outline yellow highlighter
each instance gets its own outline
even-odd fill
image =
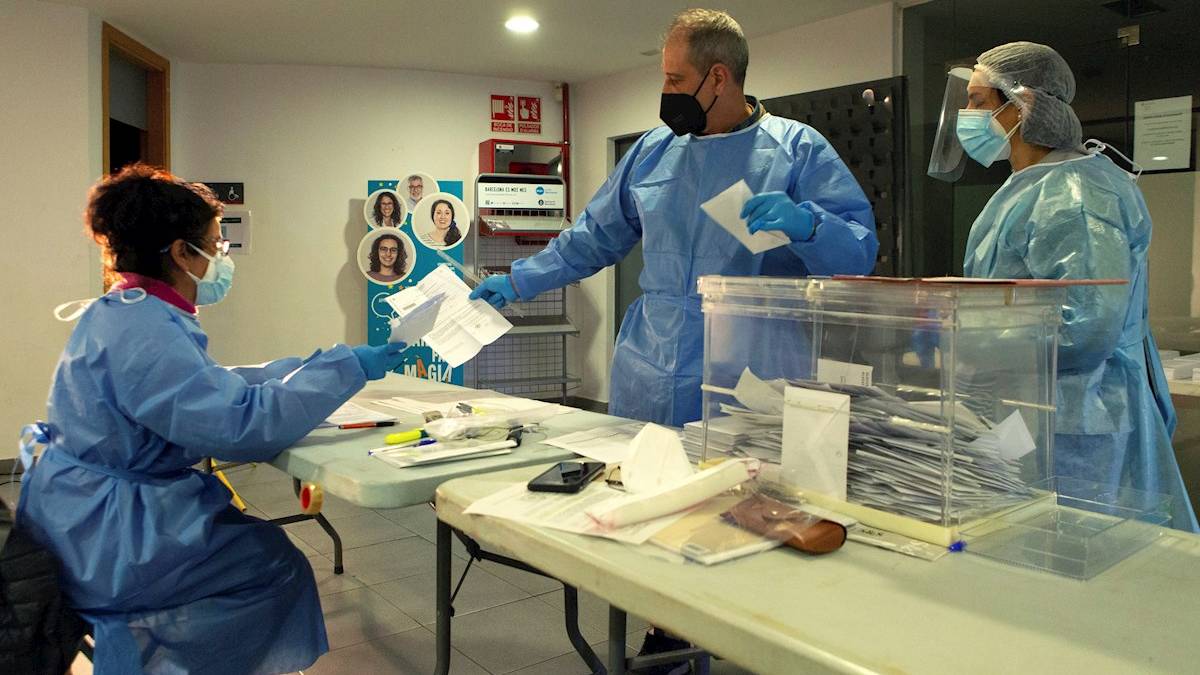
[[[427,436],[426,432],[420,428],[416,428],[405,431],[389,434],[385,436],[384,442],[388,445],[398,445],[416,442]]]

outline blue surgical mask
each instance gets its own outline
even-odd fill
[[[1020,125],[1020,121],[1006,133],[996,116],[1012,102],[1007,102],[997,110],[973,109],[962,109],[957,112],[956,134],[965,152],[973,159],[985,167],[989,167],[995,161],[1008,158],[1010,151],[1009,140]]]
[[[197,285],[196,305],[212,305],[222,300],[231,288],[235,267],[233,260],[226,253],[213,256],[188,242],[190,247],[209,261],[207,269],[203,277],[198,277],[189,271],[188,275]]]

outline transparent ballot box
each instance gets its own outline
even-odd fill
[[[958,541],[961,526],[1038,498],[1034,487],[1051,478],[1057,334],[1066,289],[1051,284],[1010,282],[982,283],[903,280],[703,276],[698,282],[706,320],[702,393],[703,419],[685,426],[685,442],[707,458],[719,455],[750,456],[764,460],[763,477],[787,498],[800,498],[845,513],[868,525],[945,546]]]
[[[1090,579],[1155,540],[1171,517],[1172,505],[1170,496],[1127,488],[1114,488],[1086,481],[1058,476],[1030,486],[1034,498],[1015,506],[1002,506],[989,510],[987,515],[963,526],[961,534],[971,552],[1011,564],[1043,570],[1082,580]]]

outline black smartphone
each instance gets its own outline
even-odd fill
[[[605,462],[560,462],[528,482],[527,486],[530,491],[569,493],[579,492],[600,473],[605,469]]]

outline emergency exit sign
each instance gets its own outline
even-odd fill
[[[542,110],[542,101],[541,97],[490,94],[491,108],[491,128],[493,132],[533,134],[541,134]]]

